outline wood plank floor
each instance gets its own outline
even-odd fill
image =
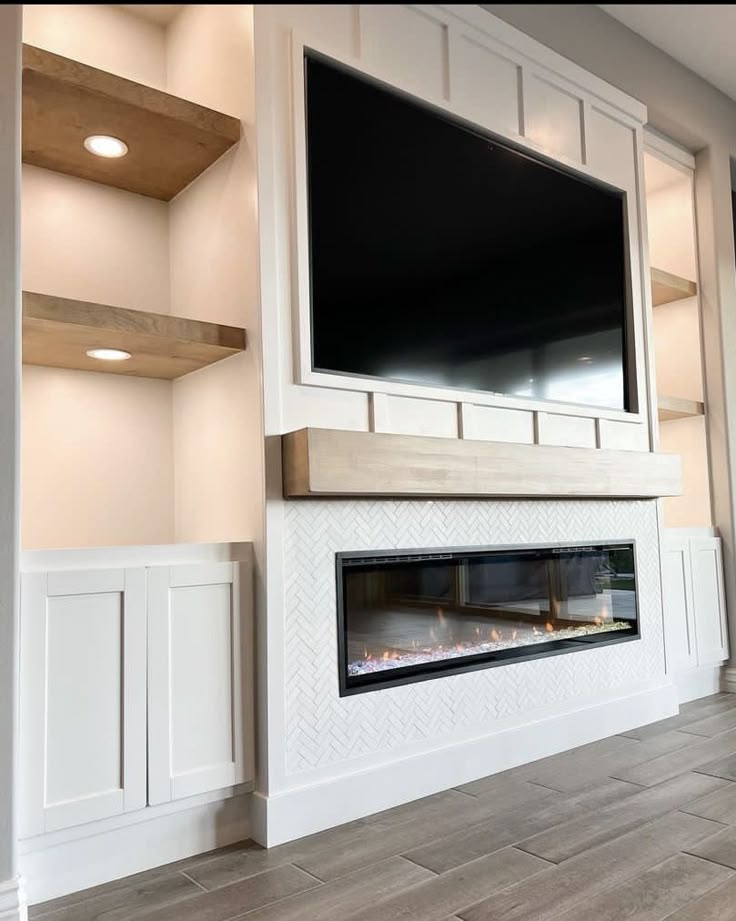
[[[250,842],[202,855],[33,907],[29,918],[47,921],[366,921],[646,921],[736,921],[736,695],[721,694],[685,705],[676,717],[462,786],[268,851]]]

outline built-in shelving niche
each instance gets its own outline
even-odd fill
[[[168,202],[241,139],[240,120],[184,99],[24,43],[23,50],[23,111],[22,158],[25,163]],[[29,292],[23,292],[23,361],[28,364],[172,380],[246,349],[244,329]],[[93,156],[84,147],[85,138],[98,133],[124,138],[129,152],[119,160]],[[130,360],[100,363],[85,353],[92,348],[111,348],[130,352]]]

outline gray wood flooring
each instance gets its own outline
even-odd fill
[[[267,851],[248,841],[33,907],[29,918],[47,921],[418,921],[664,921],[736,921],[736,695],[721,694],[686,705],[676,717],[499,774]]]

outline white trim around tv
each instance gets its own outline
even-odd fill
[[[612,174],[590,166],[589,122],[592,111],[631,128],[635,141],[635,161],[640,159],[642,143],[641,111],[627,111],[534,62],[519,51],[456,19],[439,7],[422,7],[420,11],[443,23],[447,31],[447,74],[444,93],[437,95],[401,83],[386,69],[367,64],[364,58],[329,46],[322,41],[291,30],[292,164],[293,187],[292,250],[295,266],[292,278],[292,320],[294,383],[309,387],[386,394],[518,410],[552,412],[562,415],[646,424],[651,418],[646,355],[648,351],[646,324],[643,316],[650,297],[644,271],[646,264],[639,211],[641,176],[638,168],[632,185],[612,181]],[[630,246],[627,289],[627,361],[636,371],[629,374],[630,395],[638,410],[632,411],[403,381],[313,369],[310,290],[305,87],[303,59],[306,48],[355,70],[417,100],[494,133],[498,137],[549,162],[626,194],[626,229]],[[452,81],[451,62],[460,58],[453,49],[461,37],[474,41],[518,70],[519,132],[525,131],[524,84],[534,80],[553,85],[556,90],[580,100],[581,161],[550,150],[524,134],[505,130],[461,102],[449,100]]]

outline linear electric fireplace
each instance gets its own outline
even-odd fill
[[[580,546],[528,546],[442,550],[336,554],[340,696],[472,670],[639,638],[634,541],[619,541]]]

